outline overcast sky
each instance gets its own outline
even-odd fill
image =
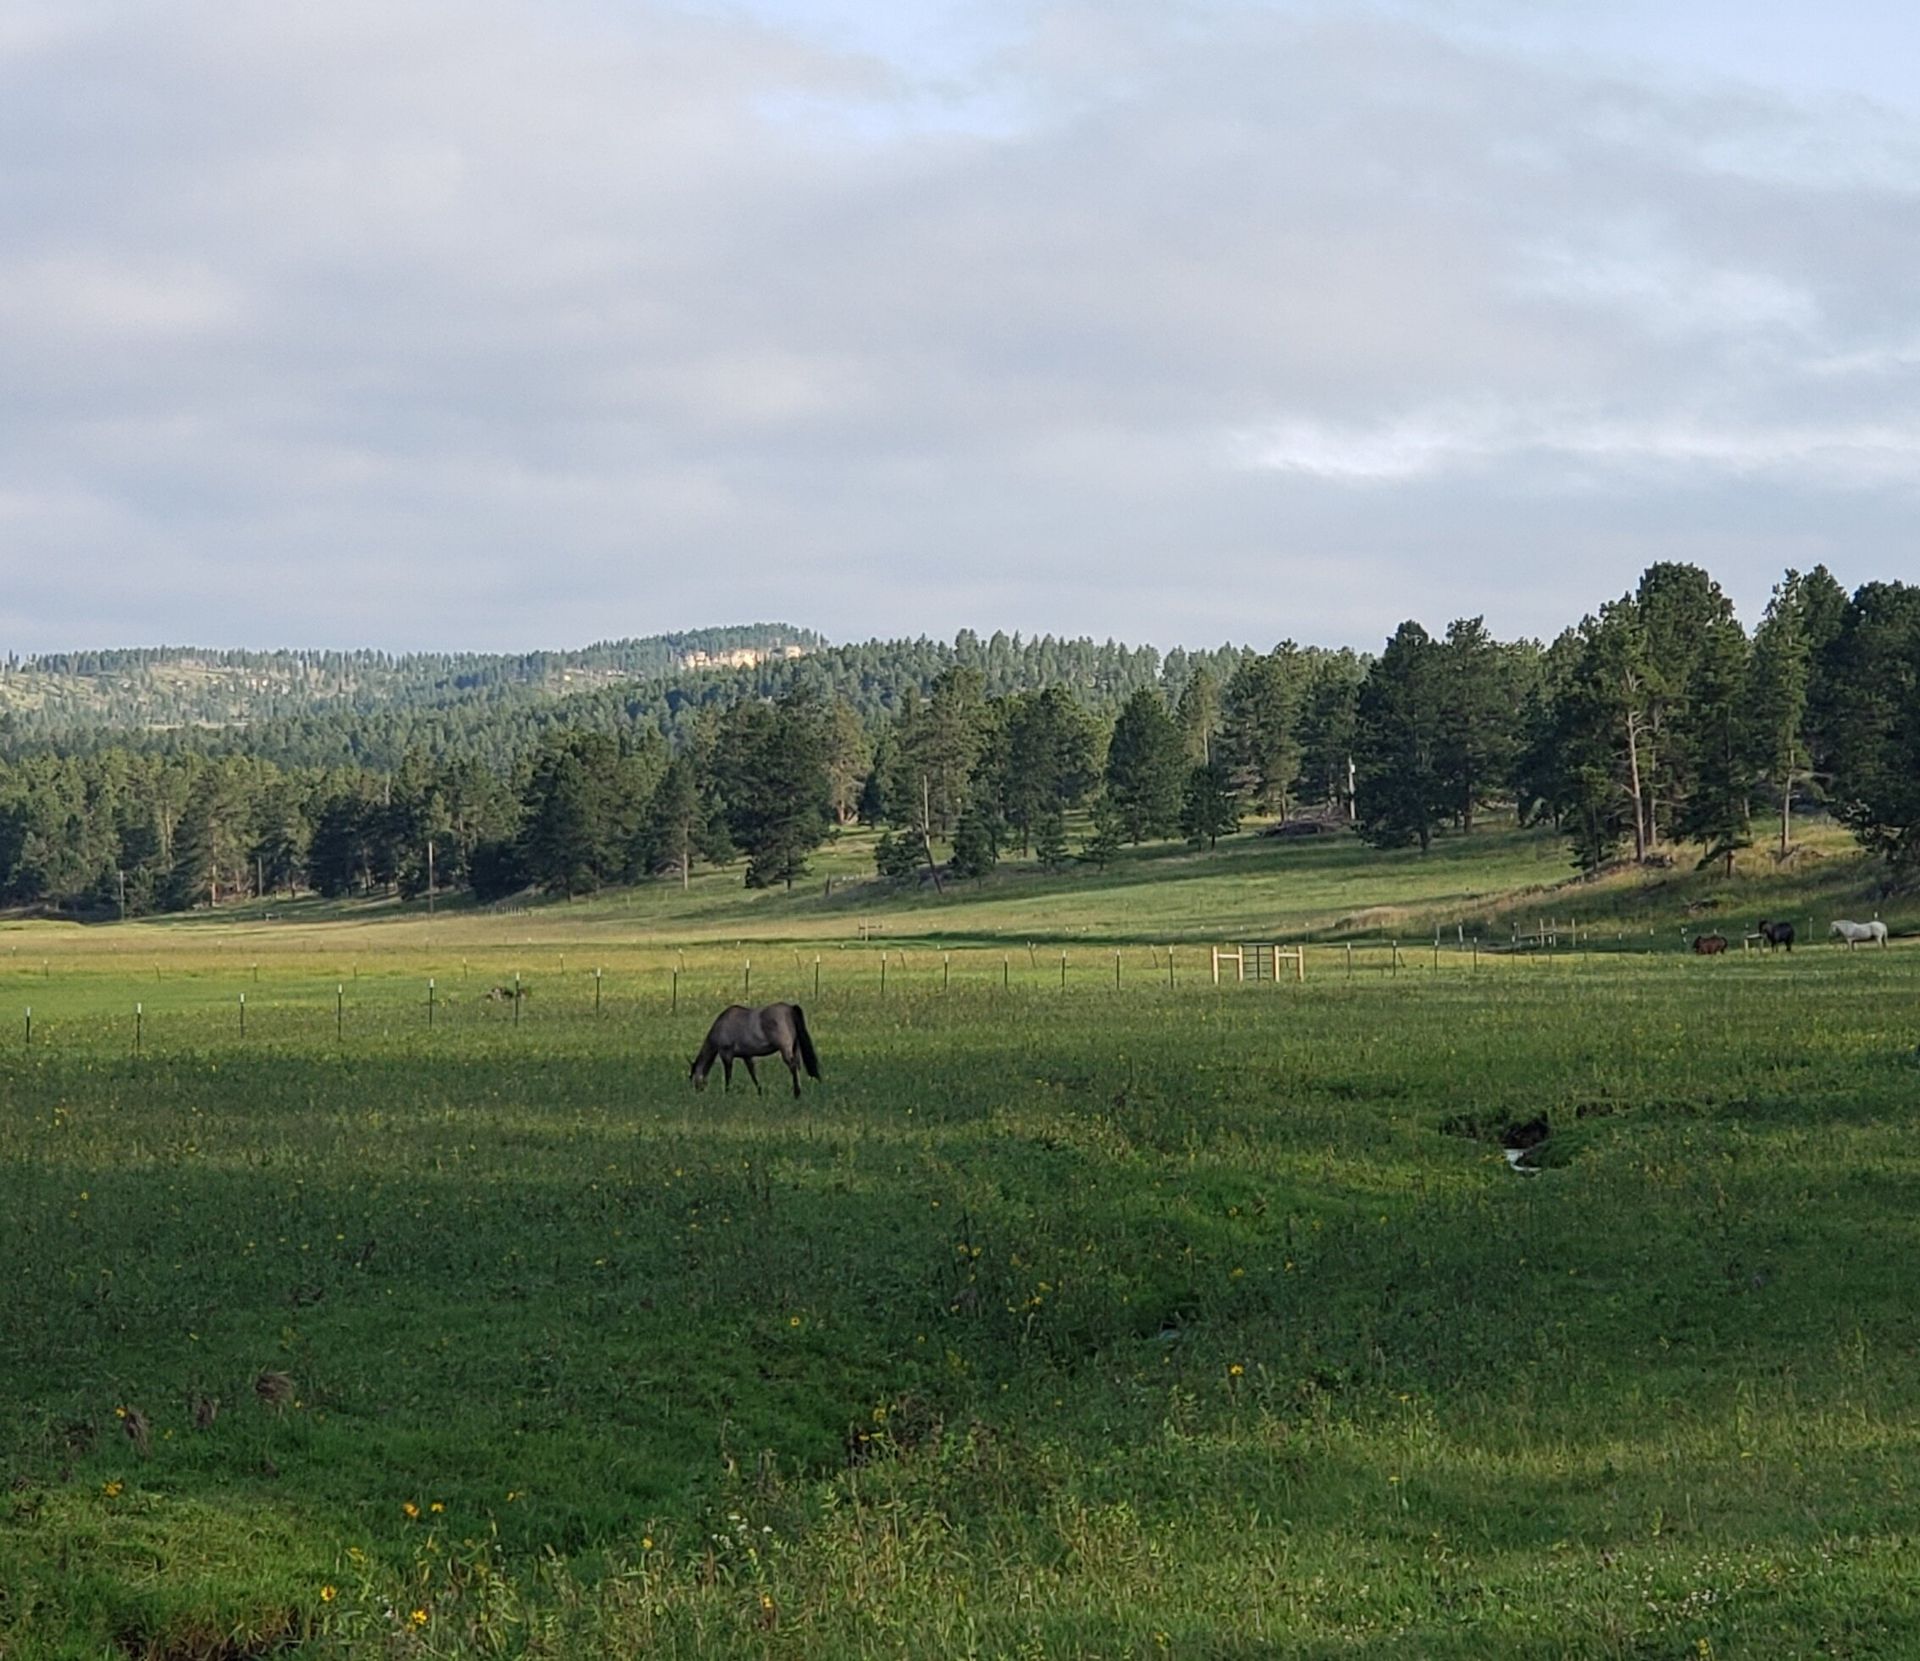
[[[844,638],[1005,628],[1175,643],[1380,643],[1400,619],[1484,614],[1497,633],[1550,635],[1666,558],[1706,564],[1752,622],[1782,567],[1827,562],[1844,583],[1920,576],[1920,75],[1920,22],[1907,6],[1722,0],[1410,0],[1372,5],[1240,0],[887,0],[327,0],[7,0],[0,7],[0,649],[168,643],[516,649],[776,617]]]

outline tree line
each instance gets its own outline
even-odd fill
[[[875,825],[877,874],[893,882],[966,882],[1016,854],[1049,867],[1110,861],[1123,845],[1176,836],[1206,848],[1250,819],[1348,824],[1376,846],[1427,846],[1439,835],[1470,834],[1492,805],[1558,828],[1581,869],[1625,858],[1730,861],[1751,839],[1755,813],[1777,812],[1785,852],[1797,811],[1821,803],[1903,871],[1920,858],[1920,587],[1871,582],[1849,596],[1825,569],[1786,574],[1750,635],[1707,572],[1659,563],[1634,588],[1545,644],[1494,639],[1479,618],[1454,621],[1440,636],[1404,622],[1376,657],[1293,646],[1174,654],[962,635],[949,649],[911,642],[890,659],[871,644],[713,677],[663,720],[650,691],[559,700],[503,754],[414,744],[392,766],[349,756],[314,765],[246,749],[242,732],[208,746],[38,745],[0,759],[0,902],[132,915],[279,893],[416,895],[465,889],[486,900],[534,887],[558,895],[736,865],[749,886],[793,885],[838,825]]]

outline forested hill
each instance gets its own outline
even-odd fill
[[[8,656],[0,666],[0,743],[68,748],[102,732],[127,737],[426,711],[515,702],[550,702],[582,690],[698,674],[710,665],[755,652],[775,657],[820,649],[825,640],[811,630],[764,622],[599,642],[582,648],[508,654],[308,650],[218,650],[167,646]]]
[[[812,631],[779,624],[702,630],[522,656],[298,652],[198,652],[169,649],[83,653],[9,661],[0,676],[0,756],[89,753],[110,747],[154,754],[243,755],[285,767],[398,768],[407,758],[511,767],[556,729],[616,734],[648,727],[675,741],[684,737],[701,711],[811,688],[845,702],[870,729],[886,723],[910,695],[925,695],[944,670],[975,668],[989,696],[1006,696],[1054,685],[1071,690],[1093,713],[1110,714],[1142,687],[1175,696],[1203,663],[1223,683],[1250,650],[1233,647],[1194,652],[1045,636],[961,633],[950,643],[921,638],[828,646]],[[770,654],[754,664],[699,663],[744,650]]]

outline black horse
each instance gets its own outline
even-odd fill
[[[1766,942],[1767,948],[1770,952],[1777,946],[1784,946],[1790,955],[1795,939],[1795,931],[1791,922],[1776,922],[1761,920],[1758,925],[1758,934]]]
[[[706,1079],[716,1059],[722,1065],[725,1088],[730,1088],[733,1061],[742,1059],[758,1093],[761,1089],[753,1058],[777,1053],[791,1070],[794,1096],[801,1095],[799,1079],[801,1065],[815,1079],[821,1078],[818,1060],[799,1005],[777,1003],[755,1008],[729,1006],[716,1019],[690,1069],[690,1076],[697,1089],[704,1089]]]

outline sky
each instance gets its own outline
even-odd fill
[[[1667,558],[1704,564],[1752,623],[1783,569],[1825,562],[1844,584],[1920,577],[1920,308],[1920,18],[1896,4],[1506,0],[969,0],[330,0],[326,6],[166,0],[10,0],[0,11],[0,651],[158,644],[520,650],[733,622],[782,619],[842,639],[1008,629],[1173,644],[1380,644],[1403,618],[1548,638]]]

